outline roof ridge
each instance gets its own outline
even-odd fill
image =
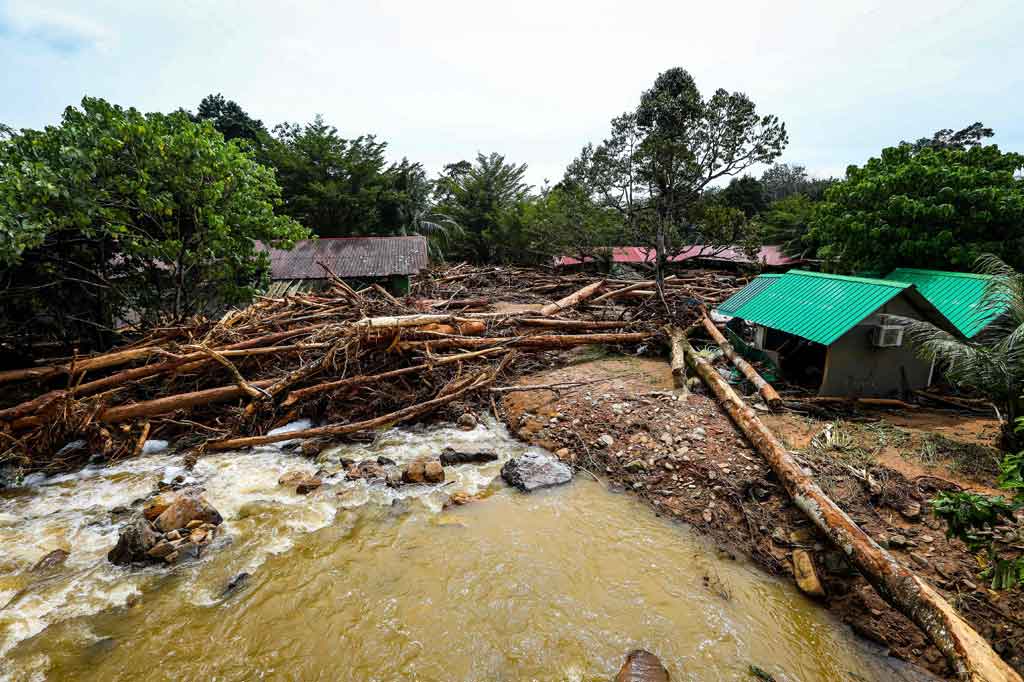
[[[919,273],[931,275],[969,278],[985,280],[989,280],[992,276],[987,274],[936,270],[917,268],[900,267],[892,270],[886,277],[890,277],[899,272],[904,272]]]
[[[867,284],[878,285],[903,289],[914,286],[912,283],[876,278],[870,278],[828,273],[823,273],[794,269],[786,272],[785,275],[796,275],[816,277],[845,281],[857,282]]]

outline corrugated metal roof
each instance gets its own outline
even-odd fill
[[[802,337],[826,345],[830,345],[884,304],[905,290],[912,289],[912,285],[904,282],[826,274],[792,270],[777,278],[743,303],[731,315],[755,323]],[[756,280],[747,286],[754,286]]]
[[[723,315],[735,316],[736,312],[745,304],[758,295],[782,276],[778,274],[763,274],[758,276],[738,292],[717,307],[715,311]]]
[[[323,279],[327,276],[323,268],[317,263],[323,263],[335,274],[342,278],[379,277],[416,274],[428,265],[426,238],[421,236],[402,236],[397,237],[322,238],[313,240],[299,240],[292,250],[274,249],[258,243],[257,248],[268,252],[271,262],[271,280]]]
[[[753,260],[738,247],[732,247],[723,249],[716,247],[706,247],[690,245],[669,260],[678,263],[692,259],[735,263],[752,264],[756,263],[767,266],[791,266],[800,264],[804,260],[784,255],[780,246],[767,245],[760,248]],[[612,261],[618,263],[639,263],[653,264],[655,260],[655,252],[652,248],[633,246],[620,246],[612,248]],[[577,265],[581,263],[580,259],[568,255],[556,259],[556,265],[565,266]]]
[[[1003,312],[1005,307],[994,309],[984,302],[984,290],[991,279],[988,275],[907,268],[899,268],[888,274],[884,279],[914,284],[921,294],[958,328],[968,339],[974,336]]]

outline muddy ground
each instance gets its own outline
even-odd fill
[[[601,355],[586,349],[562,357],[569,364],[524,378],[522,383],[596,382],[558,393],[537,390],[505,394],[499,409],[508,426],[523,440],[547,448],[562,458],[640,496],[657,512],[686,523],[715,542],[725,553],[747,556],[769,572],[793,579],[792,554],[796,548],[811,551],[825,594],[821,601],[859,634],[884,646],[894,655],[948,678],[952,673],[943,657],[911,622],[886,604],[793,506],[765,462],[700,386],[686,398],[673,394],[669,365],[662,359]],[[943,525],[929,514],[928,500],[941,490],[965,488],[988,492],[994,484],[999,454],[989,446],[998,430],[994,419],[925,410],[859,414],[828,422],[792,412],[761,415],[767,424],[813,473],[816,480],[857,523],[907,565],[934,585],[1013,667],[1024,673],[1024,601],[1020,591],[992,592],[978,577],[979,563],[960,541],[945,539]]]

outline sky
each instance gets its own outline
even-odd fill
[[[556,182],[584,144],[607,137],[610,118],[634,107],[660,71],[679,66],[690,71],[705,97],[718,88],[747,93],[761,113],[775,114],[786,123],[791,141],[781,160],[801,164],[817,176],[841,176],[849,164],[862,164],[886,146],[980,120],[997,131],[993,141],[1006,150],[1024,152],[1024,57],[1019,36],[1024,24],[1024,4],[1018,0],[813,2],[526,0],[512,2],[403,0],[271,3],[176,0],[172,2],[58,2],[50,0],[0,0],[0,121],[18,129],[58,123],[62,110],[88,94],[146,111],[194,110],[205,95],[220,92],[270,127],[282,121],[306,122],[319,112],[347,138],[371,132],[388,143],[390,158],[409,157],[435,172],[445,164],[495,151],[527,166],[531,183]]]

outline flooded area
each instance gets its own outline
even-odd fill
[[[659,655],[675,680],[746,680],[752,663],[781,681],[854,681],[900,679],[892,665],[789,585],[720,555],[683,526],[660,519],[630,495],[614,493],[584,473],[567,485],[526,495],[504,485],[498,476],[503,461],[528,449],[493,423],[467,432],[444,428],[389,431],[371,445],[347,445],[326,451],[316,463],[277,447],[203,457],[190,473],[225,519],[219,537],[197,562],[128,570],[105,561],[124,517],[110,511],[149,495],[160,481],[184,473],[179,454],[154,454],[113,466],[45,479],[0,494],[0,680],[266,679],[271,680],[611,680],[628,650],[641,646]],[[336,476],[312,494],[302,497],[276,483],[288,470],[339,470],[338,460],[387,457],[400,464],[424,455],[437,455],[444,446],[500,453],[498,462],[446,467],[447,484],[394,489]],[[57,547],[71,552],[65,563],[52,569],[32,570],[39,559]],[[457,490],[481,498],[463,506],[444,506]]]

